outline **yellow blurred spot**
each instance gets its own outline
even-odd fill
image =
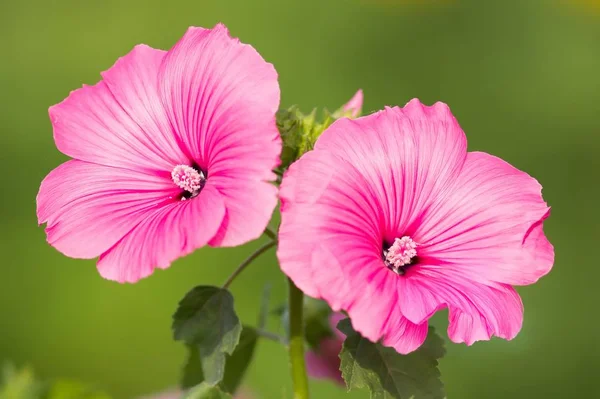
[[[600,12],[600,0],[569,0],[568,3],[585,8],[585,9],[590,10],[597,12]],[[564,0],[563,3],[565,2]]]

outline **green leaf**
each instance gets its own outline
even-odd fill
[[[226,360],[225,354],[232,354],[239,341],[242,327],[233,307],[233,296],[226,290],[221,288],[209,286],[198,286],[191,290],[180,302],[177,310],[173,317],[173,323],[174,339],[180,340],[197,349],[205,382],[210,385],[215,385],[223,379]]]
[[[441,399],[445,397],[438,367],[438,359],[442,357],[445,352],[442,339],[430,328],[427,340],[421,348],[407,355],[398,354],[395,350],[369,341],[353,330],[349,319],[344,319],[337,326],[347,336],[340,354],[342,375],[349,389],[366,387],[371,391],[371,399]]]
[[[251,327],[244,326],[241,335],[239,343],[232,355],[227,355],[223,380],[219,383],[219,387],[226,392],[233,393],[237,390],[248,367],[251,362],[256,345],[258,340],[258,336],[255,329]],[[201,362],[200,351],[194,346],[188,346],[189,350],[188,360],[184,368],[183,377],[181,385],[182,389],[187,389],[198,385],[204,382],[204,375]]]
[[[232,396],[224,392],[217,387],[211,386],[205,383],[203,383],[197,387],[192,389],[186,393],[183,397],[183,399],[232,399]]]
[[[227,357],[225,372],[223,380],[220,385],[223,390],[232,394],[236,392],[245,374],[247,369],[251,362],[259,336],[254,328],[245,326],[242,332],[239,343],[232,355]]]
[[[183,371],[182,379],[180,384],[181,388],[185,390],[191,388],[204,382],[204,374],[202,370],[202,364],[201,364],[199,351],[196,347],[192,345],[188,345],[188,357],[185,365]]]
[[[303,119],[304,118],[296,106],[293,106],[286,110],[279,110],[276,114],[276,123],[283,142],[283,148],[281,156],[282,166],[284,169],[291,164],[298,156],[300,146],[302,141]]]

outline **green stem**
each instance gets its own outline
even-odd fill
[[[282,344],[287,344],[285,338],[277,334],[261,329],[257,329],[255,330],[257,334],[257,335],[266,339]]]
[[[272,240],[275,241],[277,240],[277,233],[269,227],[267,226],[264,231],[263,234],[264,234]]]
[[[303,292],[297,288],[290,278],[289,283],[289,353],[293,385],[294,399],[309,399],[309,392],[304,353],[304,331],[303,308]]]
[[[224,289],[228,288],[230,284],[234,281],[237,276],[242,273],[244,269],[248,266],[257,258],[262,254],[268,250],[276,245],[278,243],[275,241],[271,241],[259,248],[241,263],[227,280],[223,285]]]

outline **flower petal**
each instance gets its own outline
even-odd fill
[[[276,72],[272,65],[265,62],[254,48],[230,37],[226,28],[219,24],[214,29],[190,28],[183,37],[168,53],[163,62],[160,72],[161,95],[171,122],[192,159],[211,176],[221,176],[256,181],[275,179],[272,169],[278,165],[281,148],[281,142],[275,121],[275,114],[278,108],[280,95]]]
[[[371,265],[372,274],[363,279],[359,294],[348,308],[348,312],[354,329],[364,337],[374,342],[382,341],[383,345],[392,347],[398,352],[402,354],[410,353],[422,345],[426,338],[428,329],[427,321],[417,324],[411,322],[401,314],[399,303],[400,298],[397,289],[399,279],[397,275],[381,265],[381,260]],[[353,281],[352,287],[359,287],[357,281]]]
[[[217,247],[228,247],[237,246],[260,237],[267,226],[278,201],[277,194],[277,187],[271,183],[262,181],[255,181],[251,182],[233,178],[213,176],[210,180],[220,193],[225,204],[226,214],[218,232],[208,244]]]
[[[458,175],[466,156],[466,141],[464,133],[446,105],[440,102],[428,108],[415,99],[410,102],[403,108],[389,108],[374,114],[353,120],[347,119],[339,119],[321,135],[314,148],[319,151],[327,151],[350,164],[363,176],[367,183],[363,189],[371,194],[384,212],[385,234],[385,242],[392,242],[396,238],[405,235],[412,235],[419,221],[421,214],[435,198],[437,194],[451,184]]]
[[[236,39],[231,38],[223,25],[218,25],[213,29],[190,28],[184,36],[167,54],[160,70],[161,94],[171,122],[190,157],[208,174],[208,178],[217,188],[225,201],[226,215],[218,233],[209,243],[214,246],[236,246],[259,237],[269,221],[277,203],[276,188],[267,182],[276,179],[272,170],[278,165],[281,148],[281,142],[275,122],[275,113],[279,104],[279,90],[276,71],[251,46],[242,44]]]
[[[448,335],[453,342],[459,343],[463,342],[470,345],[479,340],[489,340],[493,335],[509,340],[513,339],[521,329],[523,320],[523,308],[521,300],[516,291],[511,286],[504,286],[499,289],[477,284],[470,287],[469,299],[461,300],[461,305],[450,305]]]
[[[388,330],[385,335],[382,343],[384,346],[393,347],[399,354],[408,354],[418,349],[426,340],[428,332],[428,323],[424,322],[419,324],[414,324],[404,317],[399,317],[398,321],[388,321]],[[399,315],[399,312],[395,312],[394,315]]]
[[[345,116],[351,118],[356,118],[361,114],[363,105],[363,92],[360,88],[349,101],[345,104],[339,110],[334,113],[334,117],[338,118]]]
[[[418,324],[428,320],[436,311],[446,307],[446,304],[431,290],[427,284],[427,279],[420,274],[415,274],[410,268],[407,274],[401,277],[398,284],[399,306],[402,313],[407,319],[414,323]],[[419,268],[427,268],[423,265],[418,265]]]
[[[74,158],[105,165],[122,167],[131,169],[164,170],[170,171],[174,165],[190,162],[180,150],[158,95],[158,70],[165,53],[140,44],[126,55],[118,60],[115,65],[103,74],[104,80],[93,86],[86,86],[73,92],[62,102],[50,108],[49,112],[54,131],[55,142],[60,151]]]
[[[384,267],[379,254],[381,233],[379,222],[381,215],[376,205],[362,187],[369,187],[364,178],[353,168],[343,165],[346,161],[333,159],[326,151],[312,151],[293,164],[284,177],[280,192],[282,204],[282,221],[279,233],[280,244],[277,251],[282,270],[290,277],[301,290],[313,297],[326,297],[334,310],[346,309],[352,302],[355,293],[349,292],[346,296],[347,278],[358,278],[370,270],[362,266],[379,259],[379,266]]]
[[[479,340],[489,340],[493,335],[509,340],[515,337],[522,327],[523,309],[521,299],[515,290],[508,285],[500,284],[487,285],[472,281],[443,267],[418,265],[402,278],[410,282],[402,287],[410,286],[412,281],[413,290],[399,290],[401,297],[400,301],[402,312],[411,315],[414,320],[424,319],[432,314],[432,309],[449,308],[449,319],[450,323],[448,330],[449,337],[455,342],[464,342],[469,345]],[[408,312],[411,307],[419,307],[419,301],[427,297],[426,305],[430,308],[421,306],[421,317],[417,311]]]
[[[184,256],[205,245],[216,233],[225,215],[225,208],[221,196],[215,187],[207,183],[199,195],[190,200],[173,202],[156,210],[148,216],[128,234],[100,257],[97,267],[101,275],[105,278],[123,283],[128,282],[132,283],[150,275],[156,267],[163,269],[168,268],[175,259]]]
[[[169,197],[177,195],[178,189],[167,177],[118,168],[99,165],[72,159],[54,169],[42,182],[37,198],[37,216],[40,224],[46,223],[47,239],[49,243],[67,256],[78,258],[95,258],[112,246],[145,217],[149,211],[166,202],[171,201]]]
[[[364,278],[360,287],[360,291],[353,301],[347,309],[348,314],[352,322],[353,327],[357,331],[364,337],[375,343],[383,338],[385,340],[385,336],[389,329],[388,320],[391,318],[398,319],[394,316],[399,315],[397,289],[397,276],[380,263],[371,265],[372,273]],[[356,290],[358,286],[355,281],[351,286]]]
[[[334,256],[331,252],[327,252],[327,248],[332,248],[331,243],[326,243],[314,251],[313,260],[312,277],[316,285],[320,287],[321,297],[327,301],[334,311],[344,309],[348,312],[354,329],[364,337],[374,342],[381,340],[384,345],[392,347],[400,353],[404,354],[412,352],[422,345],[427,336],[428,326],[426,321],[418,324],[413,323],[403,316],[400,310],[397,287],[399,278],[396,274],[384,267],[381,259],[373,259],[370,263],[360,258],[353,258],[360,251],[344,246]],[[341,264],[354,266],[351,268],[342,268]],[[341,257],[340,253],[346,253],[348,257]],[[338,241],[338,246],[344,240]]]
[[[542,198],[540,185],[536,180],[500,159],[484,153],[470,152],[462,171],[454,187],[441,195],[437,202],[425,213],[417,234],[423,238],[420,255],[442,262],[448,273],[458,273],[471,279],[485,283],[490,281],[516,285],[532,284],[551,270],[554,258],[553,247],[544,236],[542,222],[549,214],[549,208]]]

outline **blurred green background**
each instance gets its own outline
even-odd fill
[[[451,344],[441,366],[449,398],[600,398],[600,351],[598,306],[600,218],[600,9],[580,4],[549,0],[467,1],[324,0],[278,1],[256,0],[223,1],[85,0],[0,1],[0,150],[2,197],[0,239],[0,363],[9,359],[20,365],[30,364],[45,378],[66,377],[84,380],[122,399],[175,386],[184,357],[183,347],[171,340],[170,317],[180,297],[195,283],[219,284],[258,242],[235,250],[203,249],[133,286],[103,280],[95,271],[94,262],[68,259],[46,244],[43,229],[36,226],[35,197],[41,179],[66,158],[54,147],[47,109],[84,83],[95,84],[100,73],[139,42],[166,49],[175,43],[189,25],[209,27],[222,20],[240,40],[255,46],[279,71],[283,106],[297,104],[307,110],[315,106],[338,107],[360,87],[365,90],[365,112],[403,103],[416,96],[426,103],[448,102],[468,136],[470,149],[491,152],[533,175],[544,185],[544,196],[554,209],[545,229],[557,252],[554,271],[535,285],[520,289],[526,309],[523,331],[512,343],[496,339],[469,347]],[[263,283],[273,283],[273,304],[284,302],[285,284],[271,252],[233,284],[237,310],[244,321],[254,322]],[[285,350],[269,342],[263,342],[245,384],[261,398],[291,397]],[[367,391],[346,394],[328,382],[312,382],[314,398],[367,398]],[[445,329],[445,315],[437,315],[433,323]]]

